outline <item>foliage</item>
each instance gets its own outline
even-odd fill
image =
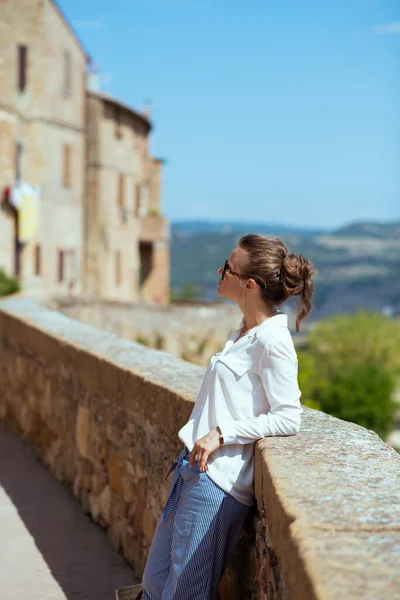
[[[317,371],[320,377],[330,377],[345,367],[369,364],[376,364],[392,373],[400,373],[400,327],[394,319],[375,312],[362,311],[353,316],[343,315],[337,315],[319,322],[308,337],[308,345],[312,354],[315,358]]]
[[[191,282],[187,282],[181,287],[180,292],[178,298],[184,300],[195,300],[201,297],[201,290],[195,283]]]
[[[319,389],[317,398],[323,411],[347,421],[351,421],[374,431],[384,439],[392,430],[396,405],[392,399],[394,387],[394,379],[392,375],[377,365],[366,364],[349,367],[336,373],[330,381],[328,386]]]
[[[150,342],[148,338],[140,334],[136,336],[136,342],[146,346],[150,346]]]
[[[385,438],[393,425],[396,404],[393,400],[396,381],[400,372],[400,343],[399,326],[395,320],[377,313],[361,311],[354,316],[335,316],[318,323],[308,337],[308,351],[298,351],[299,369],[299,386],[302,391],[302,403],[307,406],[318,409],[344,420],[352,421],[377,432],[381,437]]]
[[[311,353],[304,351],[298,351],[297,353],[299,366],[298,373],[298,379],[299,387],[302,393],[301,398],[301,402],[306,406],[319,410],[321,409],[319,402],[315,399],[317,386],[319,381],[316,375],[315,358]]]
[[[21,288],[19,281],[14,278],[8,276],[3,269],[0,269],[0,296],[4,296],[15,293],[19,292]]]
[[[150,210],[149,208],[147,215],[152,217],[156,217],[160,216],[160,212],[159,209],[155,208],[151,208]]]

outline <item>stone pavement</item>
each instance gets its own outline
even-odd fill
[[[120,555],[113,550],[104,531],[90,520],[68,489],[56,481],[34,455],[28,444],[0,428],[0,600],[110,600],[115,598],[115,588],[137,582],[133,577],[132,571]]]

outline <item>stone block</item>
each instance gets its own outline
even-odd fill
[[[111,524],[111,513],[112,491],[110,485],[107,485],[102,492],[99,497],[99,502],[100,506],[101,514],[104,520],[107,524]]]
[[[99,498],[95,493],[90,493],[89,496],[89,504],[90,512],[92,519],[96,522],[98,522],[99,517],[101,513],[101,508]]]
[[[121,498],[123,497],[124,489],[123,481],[122,476],[120,464],[120,457],[118,453],[115,452],[111,453],[107,463],[109,479],[111,487]]]
[[[25,434],[29,435],[34,431],[37,426],[37,416],[30,406],[26,405],[22,405],[20,412],[20,424]]]
[[[79,500],[80,491],[81,487],[81,475],[77,474],[75,478],[73,484],[73,493],[76,499]]]
[[[90,414],[88,408],[83,406],[79,406],[76,421],[76,425],[75,436],[76,442],[79,452],[82,457],[89,458],[90,453],[89,452],[88,442],[89,434],[89,428]]]
[[[123,498],[126,503],[131,503],[133,500],[134,496],[134,492],[133,483],[131,477],[127,476],[122,477],[123,485]]]
[[[39,408],[40,413],[43,419],[49,418],[52,413],[52,383],[51,379],[46,379],[44,386],[44,391]]]
[[[117,427],[111,424],[112,423],[107,423],[106,427],[106,431],[107,437],[112,443],[113,444],[118,447],[120,446],[122,441],[121,434],[121,430]]]
[[[118,552],[120,549],[122,544],[122,540],[125,528],[126,528],[126,524],[123,519],[116,519],[112,521],[107,533],[112,546],[114,550]]]
[[[96,471],[97,472],[94,472],[92,476],[91,489],[94,494],[98,495],[101,493],[108,482],[108,476],[104,476],[104,474],[100,473]]]

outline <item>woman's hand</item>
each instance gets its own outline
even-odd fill
[[[190,466],[192,469],[195,460],[197,460],[201,472],[208,470],[207,462],[209,455],[221,446],[219,432],[217,429],[213,429],[207,434],[198,440],[196,442],[190,454],[189,460]]]

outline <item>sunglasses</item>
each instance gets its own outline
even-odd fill
[[[223,280],[227,271],[228,271],[233,275],[235,275],[240,278],[244,278],[242,277],[244,276],[237,272],[230,269],[228,260],[225,260],[224,265],[222,272],[221,279]],[[263,289],[265,289],[265,285],[264,282],[255,277],[254,276],[254,281]]]
[[[233,275],[235,275],[239,277],[242,277],[239,273],[234,271],[231,269],[230,269],[228,260],[225,260],[225,261],[221,277],[221,279],[224,279],[226,272],[228,271]]]

